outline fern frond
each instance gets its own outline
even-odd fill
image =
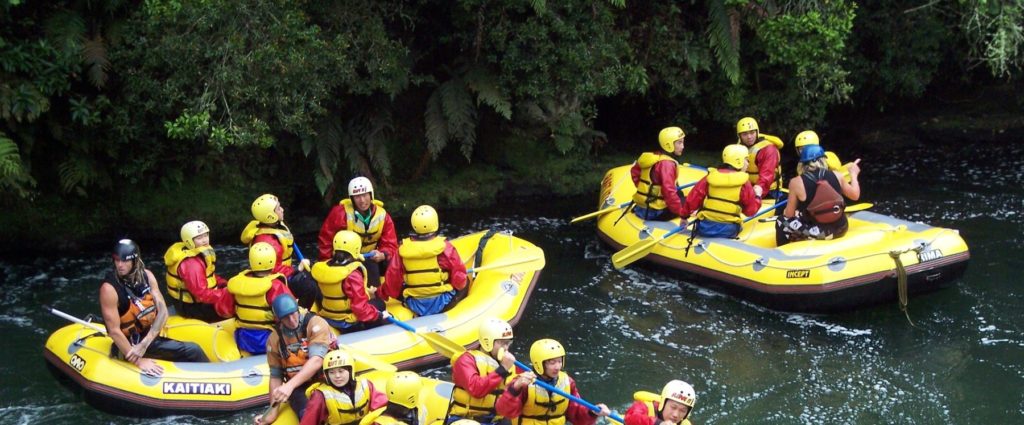
[[[96,37],[86,40],[83,46],[82,56],[88,78],[91,84],[98,89],[102,89],[105,85],[108,79],[108,72],[110,68],[110,63],[105,40],[101,36],[97,35]]]
[[[55,13],[44,22],[44,30],[48,38],[53,45],[69,53],[73,52],[77,52],[86,37],[86,23],[82,16],[73,11],[66,10],[62,10]]]
[[[543,15],[546,11],[546,0],[530,0],[530,5],[531,7],[537,15]]]
[[[435,159],[439,152],[443,150],[451,136],[449,132],[447,121],[443,111],[440,87],[432,93],[427,102],[424,115],[425,133],[427,140],[427,146],[431,154]]]
[[[393,132],[393,115],[388,107],[380,107],[374,108],[375,114],[370,115],[365,141],[365,148],[369,159],[374,168],[383,180],[390,176],[390,162],[388,156],[387,143],[389,138],[389,134]]]
[[[465,77],[467,86],[477,94],[477,105],[481,104],[486,104],[507,120],[511,120],[512,116],[512,109],[511,102],[502,90],[496,77],[481,69],[477,68],[467,73]]]
[[[708,8],[709,22],[707,33],[709,43],[722,70],[732,84],[737,84],[740,80],[739,57],[739,50],[737,41],[733,37],[733,24],[725,5],[725,0],[708,0],[707,4]]]
[[[23,173],[22,163],[18,146],[9,138],[4,134],[0,132],[0,178],[5,180],[21,176]]]
[[[463,80],[459,78],[453,78],[439,87],[441,95],[442,106],[448,125],[449,130],[453,137],[461,142],[460,149],[464,156],[469,159],[473,146],[476,141],[476,128],[477,120],[476,107],[469,91]]]
[[[59,166],[59,173],[61,188],[65,193],[75,192],[83,194],[84,187],[88,186],[98,178],[98,172],[94,163],[80,155],[72,155]]]

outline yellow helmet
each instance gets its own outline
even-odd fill
[[[748,158],[749,152],[745,146],[740,144],[729,144],[723,149],[722,156],[723,163],[724,163],[738,170],[742,169],[744,165],[744,161]]]
[[[535,372],[542,375],[544,371],[543,361],[565,356],[565,351],[563,347],[558,341],[551,339],[542,339],[533,343],[530,350],[530,360]],[[563,368],[564,366],[564,358],[563,360]]]
[[[195,247],[194,238],[200,235],[210,232],[209,228],[203,221],[190,221],[182,226],[180,230],[180,236],[184,244],[190,249],[194,249]]]
[[[272,270],[276,262],[277,255],[275,250],[271,245],[265,242],[259,242],[249,247],[249,257],[250,269],[253,271],[267,271]]]
[[[366,193],[370,193],[372,200],[373,196],[373,187],[371,182],[368,178],[360,176],[352,179],[348,185],[348,194],[350,197]]]
[[[407,408],[411,409],[417,406],[420,391],[422,386],[420,376],[414,372],[408,371],[402,371],[394,374],[386,383],[387,395],[389,401]]]
[[[266,224],[273,224],[279,221],[280,218],[275,210],[280,205],[278,198],[271,194],[265,194],[258,197],[251,205],[251,211],[254,218],[261,223]]]
[[[659,144],[663,150],[669,153],[673,153],[675,150],[674,145],[675,141],[685,137],[685,133],[681,127],[668,127],[661,130],[659,134]]]
[[[343,367],[348,367],[350,372],[354,372],[354,362],[350,354],[340,348],[327,353],[323,360],[322,370],[325,372],[332,369]]]
[[[691,385],[681,380],[672,380],[665,385],[661,393],[660,405],[663,409],[667,400],[673,400],[692,408],[694,407],[696,399],[695,391]]]
[[[798,149],[804,146],[809,145],[819,145],[820,143],[819,137],[814,131],[810,130],[806,130],[798,134],[795,139],[794,146]]]
[[[429,234],[437,231],[439,227],[438,215],[435,209],[428,205],[421,205],[414,210],[411,217],[411,225],[416,234]]]
[[[481,323],[479,330],[479,337],[480,347],[486,352],[491,352],[493,348],[495,340],[513,339],[513,331],[511,325],[507,322],[503,320],[495,318],[489,318]]]
[[[360,260],[363,258],[360,252],[362,247],[362,240],[357,233],[347,230],[341,230],[336,233],[333,239],[333,250],[349,253],[354,260]]]
[[[754,118],[750,117],[744,117],[737,122],[736,126],[737,130],[737,134],[749,131],[759,131],[758,124]]]

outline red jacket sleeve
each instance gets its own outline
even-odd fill
[[[641,168],[638,163],[634,162],[631,168],[630,173],[634,186],[638,186],[640,176]]]
[[[775,172],[780,160],[780,154],[777,148],[773,145],[762,148],[759,150],[755,158],[758,169],[759,178],[757,184],[763,190],[762,194],[767,194],[775,178]]]
[[[300,422],[300,425],[318,425],[326,423],[327,417],[325,398],[322,392],[318,390],[314,390],[310,396],[303,415]]]
[[[752,185],[748,182],[741,188],[740,199],[744,216],[750,217],[756,214],[760,208],[761,204],[761,200],[757,198]]]
[[[520,416],[522,412],[523,402],[524,404],[527,395],[525,387],[521,392],[516,393],[513,389],[511,385],[508,385],[502,395],[498,397],[495,406],[497,414],[510,419],[514,419]]]
[[[271,288],[267,291],[266,295],[266,299],[269,305],[273,305],[273,300],[278,296],[282,294],[286,294],[294,296],[294,294],[290,291],[285,282],[280,279],[276,279],[272,281]]]
[[[282,263],[283,247],[276,237],[270,234],[262,234],[254,237],[249,247],[259,242],[264,242],[269,244],[274,248],[276,255],[275,265],[272,271],[275,273],[279,273],[283,274],[287,277],[289,277],[294,273],[294,269],[290,266],[287,266]]]
[[[207,287],[206,270],[205,260],[197,256],[188,258],[181,262],[178,268],[178,274],[184,282],[187,289],[198,302],[206,304],[216,304],[226,290],[220,289],[211,289]]]
[[[635,401],[633,405],[628,409],[624,417],[625,425],[656,425],[657,419],[648,415],[647,404],[641,401]]]
[[[573,401],[569,401],[569,405],[566,414],[566,419],[574,425],[592,425],[597,421],[597,416],[591,414],[589,409],[584,406]],[[574,380],[570,376],[570,394],[579,398],[581,398]]]
[[[445,240],[445,249],[442,254],[438,256],[438,263],[441,268],[449,272],[449,281],[455,290],[460,290],[465,288],[467,280],[467,273],[466,268],[461,259],[457,251],[451,243]]]
[[[375,410],[379,408],[387,406],[388,402],[388,399],[386,394],[376,389],[371,381],[367,381],[369,385],[370,393],[371,395],[369,403],[371,411]]]
[[[398,257],[398,244],[397,233],[392,219],[389,213],[387,214],[384,221],[380,240],[378,242],[377,249],[386,255],[388,260]]]
[[[452,369],[453,384],[465,390],[475,398],[483,398],[500,385],[508,373],[503,376],[496,371],[492,372],[485,376],[481,376],[477,368],[474,356],[468,352],[464,352],[456,361]],[[500,365],[498,370],[504,370]]]
[[[388,263],[388,268],[385,275],[385,281],[377,291],[377,297],[385,301],[391,298],[400,298],[402,292],[404,279],[404,266],[400,258],[396,258]]]
[[[707,178],[703,177],[696,185],[692,187],[686,199],[685,205],[684,205],[680,214],[679,214],[683,219],[687,218],[701,207],[708,193],[708,185]]]
[[[679,215],[683,212],[682,203],[678,195],[676,183],[677,173],[676,162],[664,160],[659,162],[653,167],[653,172],[656,176],[657,182],[653,182],[661,185],[661,191],[668,210],[674,214]]]
[[[333,254],[333,239],[337,232],[347,227],[345,210],[342,205],[338,204],[332,207],[323,223],[318,236],[318,261],[324,261],[329,260]]]
[[[368,301],[368,297],[364,288],[364,277],[359,268],[347,277],[342,283],[342,289],[351,302],[350,307],[359,322],[373,322],[380,318],[380,312],[372,305]]]

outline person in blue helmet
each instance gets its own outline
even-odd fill
[[[266,344],[267,360],[270,374],[269,391],[271,405],[277,407],[255,418],[255,424],[271,424],[276,420],[282,402],[287,401],[298,417],[302,417],[309,399],[306,391],[318,378],[322,371],[325,358],[330,351],[337,348],[337,341],[325,320],[301,307],[291,294],[281,294],[272,300],[272,307],[275,323]]]
[[[849,183],[840,172],[829,169],[824,148],[819,145],[808,145],[801,150],[800,163],[803,170],[802,174],[790,180],[788,201],[782,218],[776,221],[776,241],[779,246],[789,242],[811,239],[824,240],[842,237],[848,229],[848,221],[845,213],[846,199],[857,201],[861,195],[858,177],[860,172],[858,162],[850,163],[847,168]]]

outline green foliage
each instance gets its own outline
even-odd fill
[[[725,0],[707,0],[709,24],[707,31],[709,42],[719,65],[730,82],[734,84],[738,83],[740,79],[739,56],[738,42],[736,34],[738,32],[734,27],[732,19],[726,9]]]
[[[22,165],[18,146],[0,130],[0,187],[6,192],[10,191],[23,198],[28,196],[31,188],[35,186],[35,181],[26,171]]]
[[[1024,0],[959,0],[964,9],[962,13],[962,27],[970,46],[970,60],[987,65],[994,76],[1010,77],[1024,65]]]

